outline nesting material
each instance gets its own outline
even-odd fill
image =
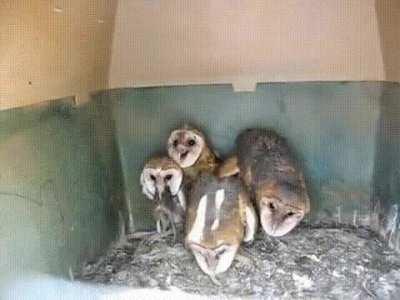
[[[132,242],[132,246],[123,248],[111,248],[106,256],[100,258],[96,263],[84,265],[79,276],[81,280],[102,283],[131,286],[136,288],[143,287],[151,287],[165,289],[176,287],[186,292],[204,295],[220,295],[288,299],[306,298],[312,299],[395,299],[400,295],[400,255],[387,247],[373,232],[365,228],[340,227],[336,228],[325,226],[312,227],[302,225],[282,238],[272,238],[259,233],[252,245],[243,245],[237,258],[227,272],[218,276],[221,286],[216,286],[198,267],[192,254],[183,247],[182,243],[171,245],[172,237],[150,238]]]

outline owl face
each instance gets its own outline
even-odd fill
[[[169,155],[181,168],[185,168],[193,166],[199,158],[205,146],[205,141],[204,137],[201,133],[196,130],[186,129],[179,129],[173,131],[170,135],[167,146]]]
[[[204,273],[210,276],[213,276],[225,272],[231,265],[234,259],[240,245],[234,244],[222,244],[212,249],[199,244],[191,243],[188,245],[191,250],[199,266]]]
[[[142,191],[149,199],[153,200],[157,197],[158,199],[162,199],[163,194],[167,189],[173,196],[177,195],[180,190],[183,178],[183,174],[180,168],[172,159],[168,158],[156,158],[151,160],[145,165],[141,175],[140,180],[142,187]]]
[[[289,191],[283,187],[277,187],[273,193],[268,193],[259,200],[260,219],[263,230],[269,235],[277,237],[282,236],[288,233],[298,225],[305,215],[305,210],[294,203],[303,203],[302,199],[299,200],[300,194]]]
[[[265,198],[264,201],[266,204],[261,207],[260,217],[262,226],[265,232],[270,235],[277,237],[282,236],[286,234],[299,224],[299,222],[303,219],[304,215],[302,211],[292,207],[283,204],[279,201],[273,198]]]

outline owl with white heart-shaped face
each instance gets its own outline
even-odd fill
[[[226,160],[220,167],[218,171],[219,177],[226,177],[239,173],[242,180],[246,185],[254,198],[259,214],[260,222],[264,231],[269,235],[274,236],[282,236],[293,230],[310,210],[310,202],[303,173],[299,164],[295,156],[286,139],[273,130],[269,129],[255,128],[248,129],[240,133],[236,141],[237,148],[236,155]]]
[[[142,191],[148,199],[154,201],[154,205],[153,214],[156,220],[157,229],[160,233],[170,226],[175,231],[174,225],[178,223],[183,223],[186,207],[186,203],[184,193],[182,189],[183,173],[178,164],[168,157],[157,157],[149,160],[145,165],[141,174],[140,181],[142,187]]]
[[[182,168],[186,178],[189,181],[193,181],[203,172],[208,172],[212,173],[218,165],[218,159],[214,153],[207,144],[204,134],[198,130],[187,125],[183,127],[172,131],[168,139],[167,146],[168,155]]]

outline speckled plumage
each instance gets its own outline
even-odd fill
[[[237,146],[238,165],[244,181],[254,194],[257,194],[257,190],[262,189],[274,183],[284,186],[288,191],[298,194],[300,197],[293,199],[287,197],[280,200],[287,201],[287,204],[303,209],[307,212],[309,211],[309,201],[302,172],[300,167],[285,138],[277,134],[275,131],[267,129],[248,129],[239,135],[236,142]]]
[[[247,187],[258,208],[260,221],[265,232],[274,236],[281,236],[291,231],[303,218],[305,214],[309,212],[310,208],[310,203],[303,174],[299,165],[285,138],[281,136],[274,131],[269,129],[260,129],[257,128],[244,130],[238,137],[236,141],[236,156],[230,158],[225,161],[218,170],[218,174],[221,178],[239,173],[241,178]]]
[[[241,216],[239,202],[239,194],[244,188],[239,179],[233,177],[220,180],[213,176],[208,174],[202,174],[194,184],[189,195],[189,201],[187,210],[186,231],[189,232],[194,221],[199,203],[201,198],[205,195],[209,196],[208,200],[212,200],[217,190],[224,189],[225,193],[225,199],[221,208],[223,212],[221,216],[221,226],[217,232],[212,232],[211,225],[215,217],[215,210],[214,201],[209,201],[207,208],[205,233],[205,237],[203,243],[211,247],[216,247],[218,239],[228,239],[232,242],[239,244],[243,237],[243,225],[241,221]]]
[[[186,233],[185,244],[188,249],[192,250],[198,264],[203,271],[208,274],[213,282],[219,284],[214,275],[225,272],[230,266],[237,252],[242,241],[248,242],[253,240],[257,225],[256,215],[245,188],[239,178],[232,177],[220,179],[213,175],[208,173],[203,173],[194,183],[190,192],[187,210],[186,221]]]

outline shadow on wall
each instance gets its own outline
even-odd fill
[[[0,111],[0,237],[0,276],[12,274],[19,275],[31,270],[66,276],[70,272],[84,260],[91,259],[102,253],[115,236],[115,217],[111,210],[110,198],[115,189],[112,176],[114,159],[111,149],[113,131],[106,131],[107,121],[97,106],[87,105],[76,109],[72,99],[64,99],[23,108]],[[99,118],[102,120],[102,127],[97,126]]]
[[[393,247],[400,250],[400,170],[399,164],[400,136],[400,106],[399,102],[400,96],[399,84],[394,83],[392,84],[388,83],[382,94],[381,105],[381,116],[377,134],[378,140],[376,147],[376,157],[375,162],[373,203],[380,216],[379,223],[374,227],[379,229],[381,234],[389,243]],[[387,1],[375,1],[376,13],[380,31],[380,41],[383,57],[386,76],[386,80],[396,81],[400,81],[400,60],[398,54],[400,50],[400,2],[395,0],[389,0]]]
[[[398,54],[400,50],[400,2],[396,0],[377,0],[375,3],[375,9],[379,28],[380,44],[384,64],[385,78],[389,81],[400,81],[400,59]]]
[[[397,84],[391,84],[387,83],[383,91],[380,103],[380,117],[376,135],[377,135],[376,151],[373,181],[374,182],[372,203],[373,209],[379,213],[379,224],[375,224],[383,237],[388,241],[390,246],[400,250],[400,100],[400,86]]]

